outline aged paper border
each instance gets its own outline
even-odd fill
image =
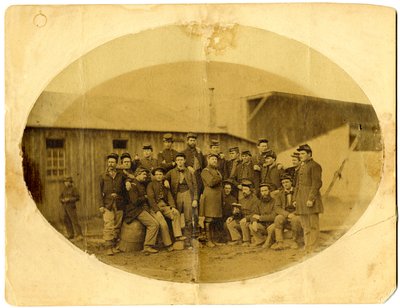
[[[64,67],[81,54],[114,37],[122,35],[125,21],[118,20],[120,28],[114,29],[119,35],[109,32],[98,38],[91,37],[77,43],[82,46],[75,54],[67,53],[55,60],[50,49],[38,49],[38,42],[34,38],[18,37],[24,44],[24,48],[16,48],[17,44],[7,51],[24,60],[6,64],[6,77],[8,84],[6,91],[6,170],[7,208],[6,212],[7,242],[7,267],[6,296],[9,303],[22,305],[93,304],[238,303],[347,302],[380,302],[385,300],[395,285],[395,252],[394,137],[395,106],[394,88],[393,35],[394,26],[386,16],[376,16],[374,10],[380,9],[383,15],[391,13],[383,8],[365,7],[365,14],[356,15],[357,9],[349,7],[345,14],[337,6],[312,15],[312,21],[319,26],[311,28],[304,22],[304,18],[310,18],[310,10],[301,6],[284,7],[276,4],[266,10],[225,6],[199,9],[194,6],[166,7],[154,6],[148,10],[145,18],[132,27],[137,31],[186,20],[198,20],[213,23],[222,19],[275,32],[302,42],[321,52],[347,71],[370,99],[380,119],[385,143],[384,177],[377,194],[367,211],[350,231],[339,241],[315,257],[299,265],[271,275],[242,282],[198,285],[163,282],[129,274],[108,266],[85,254],[55,233],[36,209],[24,186],[18,146],[29,111],[37,97],[50,80]],[[107,7],[108,18],[116,18],[117,7]],[[290,16],[291,23],[283,22],[279,16],[283,11]],[[365,27],[364,19],[373,17],[379,19]],[[101,26],[101,20],[90,20],[91,25],[96,29]],[[70,46],[73,51],[73,42],[63,42],[62,47]],[[21,26],[30,18],[29,14],[20,20]],[[55,25],[51,32],[55,36],[59,30]],[[54,36],[46,36],[42,40],[52,40]],[[25,53],[29,49],[39,51],[34,53]],[[7,19],[13,11],[12,7],[7,13]],[[256,10],[263,13],[255,17]],[[378,283],[361,283],[375,280]],[[162,19],[156,14],[162,12]],[[366,34],[371,40],[365,41]],[[350,26],[352,33],[346,31]]]

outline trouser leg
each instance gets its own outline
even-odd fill
[[[233,220],[229,222],[226,222],[226,225],[232,241],[237,241],[241,239],[241,235],[238,229],[240,229],[240,226],[238,222],[234,220]]]
[[[172,245],[172,241],[170,236],[169,229],[168,225],[163,215],[159,210],[157,213],[152,212],[151,214],[157,221],[160,226],[159,229],[164,246],[168,246]]]
[[[145,237],[144,246],[154,246],[156,243],[156,241],[160,226],[156,219],[151,216],[147,211],[143,211],[137,216],[137,220],[141,222],[146,228],[146,233]]]
[[[115,223],[114,228],[114,239],[115,241],[119,239],[121,229],[123,220],[123,211],[121,210],[116,210],[114,213],[115,217],[114,219]]]
[[[267,236],[266,240],[263,245],[264,248],[269,248],[274,240],[275,238],[275,224],[272,224],[266,228],[267,234]]]
[[[62,217],[66,230],[68,239],[69,238],[73,238],[74,236],[74,232],[72,223],[69,215],[67,210],[67,206],[63,205],[61,207],[62,213]]]
[[[283,242],[283,232],[284,224],[286,223],[286,219],[285,217],[281,215],[277,215],[275,218],[274,222],[275,226],[275,236],[276,242],[282,244]]]
[[[244,219],[243,218],[240,222],[240,227],[242,232],[243,242],[250,242],[251,236],[250,238],[250,234],[249,225],[251,224]]]
[[[311,250],[312,250],[317,247],[319,236],[319,215],[318,213],[316,214],[311,214],[310,217],[310,230],[309,245]]]
[[[258,223],[257,226],[257,231],[253,230],[253,228],[250,228],[250,233],[252,238],[252,242],[257,245],[262,243],[265,242],[266,238],[265,236],[266,232],[266,230],[265,226],[260,223]]]
[[[301,233],[302,230],[300,218],[299,216],[295,216],[291,219],[290,226],[291,224],[292,234],[292,238],[295,242],[299,242],[299,240]]]
[[[75,234],[75,236],[82,236],[82,232],[78,219],[77,212],[75,207],[67,207],[66,210],[72,224],[73,229]]]
[[[172,228],[174,237],[177,238],[182,236],[182,232],[180,220],[180,214],[178,210],[174,208],[168,207],[162,207],[161,210],[162,214],[166,217],[171,220],[172,224]]]
[[[113,211],[112,210],[104,209],[103,218],[104,225],[103,228],[103,240],[104,238],[106,248],[110,248],[112,247],[114,243],[113,243],[115,231],[115,215]]]

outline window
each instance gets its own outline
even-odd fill
[[[46,150],[47,154],[46,171],[46,175],[51,178],[57,178],[65,176],[65,156],[64,139],[46,139]]]
[[[119,155],[119,157],[122,153],[127,152],[127,144],[128,140],[119,139],[115,139],[114,141],[113,139],[113,152]]]

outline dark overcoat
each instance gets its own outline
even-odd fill
[[[294,200],[296,203],[296,213],[300,215],[308,214],[323,213],[323,206],[320,191],[321,186],[322,188],[322,169],[320,165],[312,159],[310,159],[302,163],[298,171],[297,176],[294,194]],[[313,202],[313,207],[307,207],[306,204],[308,200]]]
[[[222,217],[222,176],[220,172],[216,169],[208,166],[202,170],[201,175],[204,185],[204,190],[200,200],[200,208],[199,215],[202,216],[215,218]]]

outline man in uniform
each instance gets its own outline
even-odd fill
[[[237,198],[234,194],[235,186],[230,180],[223,181],[222,205],[222,219],[217,219],[216,224],[216,231],[218,235],[219,241],[224,243],[227,242],[227,233],[228,231],[225,224],[226,220],[234,214],[234,205],[238,202]]]
[[[203,181],[204,186],[204,190],[200,201],[199,224],[200,226],[204,226],[206,233],[206,243],[207,247],[213,247],[216,245],[212,242],[214,240],[211,229],[212,224],[215,224],[215,218],[222,218],[222,199],[221,201],[222,193],[222,176],[218,169],[218,154],[208,154],[208,163],[207,167],[203,169],[201,173],[201,177]]]
[[[134,178],[134,173],[137,167],[137,162],[132,160],[131,156],[129,153],[125,152],[126,153],[121,154],[120,160],[121,164],[120,168],[126,177],[132,179]]]
[[[252,181],[244,179],[241,184],[243,197],[239,199],[239,205],[234,205],[240,208],[240,212],[241,218],[239,222],[233,217],[229,217],[226,222],[228,230],[230,234],[232,241],[228,244],[233,245],[238,244],[242,241],[244,246],[249,246],[251,238],[249,229],[251,218],[255,208],[257,208],[259,200],[258,199],[253,192],[254,188]],[[240,234],[239,229],[241,230],[242,234]]]
[[[275,152],[271,151],[268,151],[265,155],[264,162],[261,169],[261,179],[260,181],[264,183],[273,183],[277,188],[281,187],[281,183],[280,178],[283,173],[282,169],[278,169],[278,167],[276,163],[276,156]]]
[[[237,147],[233,147],[229,148],[229,160],[226,162],[225,167],[225,179],[229,179],[233,178],[236,171],[237,167],[241,160],[240,159],[240,154],[239,147],[235,146]]]
[[[289,167],[285,169],[285,173],[287,173],[292,179],[292,186],[294,186],[296,182],[297,173],[300,167],[300,162],[301,164],[300,158],[300,154],[297,152],[295,152],[291,155],[292,159],[292,167]]]
[[[103,230],[103,238],[105,241],[106,253],[109,255],[119,252],[117,245],[123,217],[123,213],[126,203],[125,177],[122,172],[117,172],[116,168],[118,160],[118,154],[112,153],[107,156],[107,169],[105,173],[100,176],[100,186],[101,204],[99,209],[103,216],[104,225]]]
[[[210,145],[210,154],[218,155],[217,156],[217,160],[218,160],[217,164],[217,168],[223,177],[224,178],[225,171],[225,167],[226,161],[225,159],[221,157],[220,150],[220,144],[218,140],[216,140],[212,139]],[[205,159],[208,159],[208,155],[205,155]]]
[[[292,242],[290,248],[297,250],[301,231],[302,233],[300,218],[299,216],[295,214],[296,209],[293,205],[293,199],[294,189],[292,185],[292,179],[289,174],[284,174],[281,179],[282,187],[276,197],[276,203],[275,210],[278,215],[276,217],[274,222],[275,228],[275,233],[276,243],[270,248],[278,250],[286,248],[283,244],[283,235],[284,229],[290,229],[292,232]]]
[[[153,156],[153,150],[152,145],[148,144],[145,144],[143,147],[143,157],[139,162],[139,166],[149,171],[147,180],[150,180],[150,174],[153,170],[155,168],[158,166],[158,161]]]
[[[231,179],[237,186],[240,191],[242,190],[242,186],[241,182],[245,179],[251,180],[253,184],[255,189],[258,190],[259,180],[260,176],[260,172],[255,171],[253,167],[254,167],[251,157],[253,156],[249,150],[244,150],[241,155],[242,161],[238,164],[234,174],[232,178]],[[239,200],[241,196],[239,192]]]
[[[199,199],[201,194],[203,190],[203,185],[201,177],[201,172],[206,166],[206,161],[204,157],[202,152],[198,146],[197,148],[197,135],[193,133],[187,133],[187,148],[183,152],[186,157],[186,165],[190,171],[195,175],[197,186],[197,192],[198,194],[197,199]]]
[[[146,232],[143,251],[147,253],[156,253],[159,251],[154,248],[160,226],[158,222],[149,212],[150,207],[146,192],[145,184],[147,180],[147,170],[139,166],[135,173],[135,178],[132,180],[127,179],[127,187],[129,198],[129,202],[126,207],[124,222],[128,224],[132,223],[136,219],[146,227]]]
[[[173,233],[176,240],[184,240],[187,238],[182,236],[182,234],[179,211],[175,207],[175,203],[169,188],[164,185],[164,170],[162,167],[158,167],[153,170],[153,179],[147,186],[146,190],[151,209],[150,214],[157,220],[160,225],[161,236],[164,244],[168,251],[172,251],[173,250],[171,238],[168,225],[164,217],[166,217],[171,220],[172,224]]]
[[[270,192],[276,190],[276,186],[271,183],[260,183],[260,202],[258,202],[257,206],[253,208],[250,220],[250,229],[252,237],[252,242],[251,246],[256,246],[260,245],[264,243],[263,247],[269,247],[273,237],[274,229],[273,223],[277,214],[275,210],[275,200],[271,197]],[[267,233],[267,238],[264,237]]]
[[[171,133],[167,133],[163,135],[163,141],[164,149],[158,153],[157,159],[160,166],[164,168],[165,172],[167,172],[175,167],[176,163],[175,162],[175,157],[178,152],[174,149],[172,147],[174,141]]]
[[[190,172],[188,168],[185,166],[186,160],[186,156],[182,153],[178,153],[175,158],[176,166],[175,168],[167,172],[166,177],[170,185],[172,195],[178,210],[184,217],[185,229],[185,234],[191,237],[197,227],[198,221],[198,201],[197,182],[194,174]]]
[[[257,147],[258,149],[258,153],[254,156],[252,160],[253,160],[254,169],[257,171],[261,171],[261,168],[264,163],[265,154],[271,151],[273,151],[269,148],[268,141],[266,138],[260,138],[258,141]]]
[[[294,193],[294,205],[296,208],[296,212],[300,217],[301,225],[303,229],[304,235],[305,249],[306,253],[310,253],[316,248],[319,235],[319,214],[323,212],[323,206],[320,191],[321,186],[322,188],[322,169],[320,165],[312,159],[312,150],[308,144],[305,144],[300,146],[297,150],[300,154],[301,165],[297,175],[297,178]]]

